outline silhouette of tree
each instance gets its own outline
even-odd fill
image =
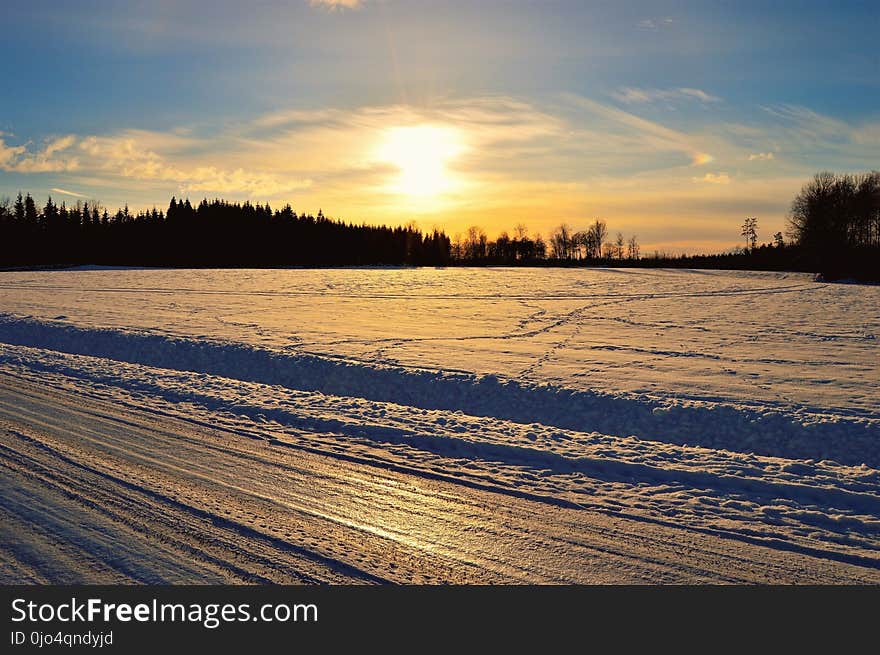
[[[618,232],[614,243],[615,247],[615,255],[617,259],[623,259],[625,251],[625,242],[623,234],[620,232]]]
[[[746,241],[746,250],[754,250],[757,240],[757,218],[753,217],[749,217],[744,220],[741,232],[741,236],[745,237]]]
[[[78,201],[71,208],[50,198],[39,209],[31,195],[19,192],[14,202],[0,198],[0,266],[86,263],[188,267],[249,266],[441,265],[452,263],[522,265],[563,263],[601,265],[626,258],[631,266],[665,266],[816,271],[832,277],[850,273],[868,280],[880,277],[880,172],[859,175],[817,174],[794,199],[789,217],[789,243],[777,232],[771,245],[757,245],[757,219],[749,217],[742,227],[747,249],[719,255],[669,255],[655,251],[653,257],[642,258],[635,234],[626,242],[621,232],[608,244],[606,222],[598,218],[585,229],[574,232],[568,224],[559,225],[546,242],[539,233],[532,239],[523,223],[490,241],[482,228],[474,226],[452,240],[438,228],[424,234],[415,223],[396,227],[356,224],[327,217],[320,209],[316,215],[295,212],[289,204],[277,210],[268,205],[203,199],[194,206],[189,199],[172,197],[166,212],[156,209],[133,211],[126,205],[112,214],[96,201]]]
[[[295,213],[289,205],[277,211],[266,205],[203,199],[195,208],[189,200],[172,198],[166,214],[155,208],[134,212],[126,205],[112,215],[95,201],[57,206],[51,197],[39,211],[32,197],[20,195],[12,207],[0,210],[0,243],[16,245],[0,249],[0,265],[97,263],[135,265],[182,266],[274,266],[289,265],[324,266],[374,264],[446,265],[450,260],[451,242],[440,229],[424,235],[414,223],[400,227],[357,225],[329,219],[320,210],[317,216]],[[486,233],[479,233],[477,254],[486,252]]]
[[[535,259],[540,260],[544,259],[546,257],[547,247],[545,242],[541,234],[537,234],[534,243],[534,255]]]
[[[24,225],[25,221],[25,207],[21,192],[19,191],[14,207],[14,221],[20,225]]]
[[[563,223],[558,226],[551,236],[550,241],[553,257],[556,259],[571,259],[573,251],[572,230],[567,224]]]
[[[640,248],[636,234],[630,237],[627,243],[627,258],[631,260],[638,260],[640,257]]]
[[[474,261],[484,259],[487,255],[487,236],[484,230],[477,226],[472,226],[468,228],[466,238],[464,244],[464,252],[465,258]]]
[[[39,218],[34,200],[28,192],[24,201],[24,221],[26,225],[36,227],[40,221]]]
[[[607,253],[603,253],[603,248],[607,234],[607,225],[602,219],[597,219],[590,227],[589,232],[589,245],[592,252],[590,256],[594,258],[598,258],[604,255],[607,257]]]
[[[841,174],[824,171],[816,174],[813,179],[806,183],[793,201],[788,219],[788,233],[792,242],[801,248],[808,267],[820,269],[833,277],[847,270],[870,271],[877,268],[877,259],[880,254],[880,172],[876,171],[859,175]]]

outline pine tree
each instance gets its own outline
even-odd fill
[[[34,226],[38,225],[38,214],[34,200],[29,193],[25,196],[24,205],[24,220],[27,225]]]
[[[15,220],[17,224],[22,225],[25,221],[25,207],[23,199],[21,192],[19,192],[14,206],[14,214]]]

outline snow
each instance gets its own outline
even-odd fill
[[[125,270],[121,269],[0,273],[0,376],[154,415],[262,441],[301,455],[312,453],[403,476],[573,512],[591,512],[646,523],[645,530],[674,529],[853,567],[863,575],[880,570],[880,356],[880,287],[816,283],[808,275],[744,272],[586,269]],[[573,551],[543,564],[558,571],[552,576],[481,565],[503,579],[584,581],[571,571],[579,565]],[[378,523],[358,512],[358,529],[412,546],[418,542],[411,525]],[[460,518],[449,518],[447,550],[461,537]],[[458,546],[471,558],[492,544],[469,541]],[[388,580],[389,570],[381,562],[369,574]],[[509,556],[515,559],[523,534],[511,540]],[[165,570],[144,578],[178,579]],[[8,510],[24,522],[20,503]],[[192,570],[192,579],[215,577]]]
[[[109,329],[85,329],[65,324],[0,316],[0,342],[170,369],[176,369],[295,389],[388,402],[422,408],[460,411],[470,415],[502,418],[520,423],[536,423],[583,431],[588,429],[611,435],[637,435],[642,439],[780,456],[835,460],[843,463],[880,465],[880,418],[840,415],[813,408],[794,407],[783,413],[777,405],[740,404],[654,397],[629,393],[614,394],[575,390],[550,384],[536,385],[485,374],[434,371],[383,364],[367,365],[360,361],[283,352],[245,344],[199,340]],[[129,384],[124,380],[116,379],[114,384]],[[12,361],[0,356],[0,363]]]

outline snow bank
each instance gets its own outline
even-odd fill
[[[667,400],[638,395],[582,391],[549,385],[529,385],[491,375],[481,376],[348,361],[344,359],[289,352],[217,340],[197,340],[124,330],[78,327],[69,324],[0,314],[0,342],[163,368],[194,372],[296,389],[432,409],[458,411],[471,415],[494,417],[525,424],[536,423],[574,430],[624,436],[632,435],[647,440],[798,459],[833,460],[844,464],[880,466],[880,420],[824,414],[795,407],[788,410],[715,402]]]

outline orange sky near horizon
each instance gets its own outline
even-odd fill
[[[637,235],[644,252],[719,252],[741,245],[740,229],[745,217],[757,216],[759,243],[784,230],[791,200],[817,171],[861,172],[877,168],[880,142],[880,89],[877,85],[876,12],[857,4],[803,7],[796,13],[767,5],[679,3],[660,14],[656,3],[524,2],[403,2],[399,0],[308,0],[251,4],[183,0],[102,7],[7,0],[3,8],[15,26],[0,44],[7,88],[19,90],[0,110],[0,198],[30,191],[39,203],[97,199],[107,207],[164,208],[172,196],[267,203],[357,223],[409,224],[443,229],[452,237],[478,225],[492,238],[521,224],[546,237],[563,222],[578,230],[601,217],[612,234]],[[33,48],[34,32],[53,48]],[[823,50],[813,47],[817,28],[823,35]]]

